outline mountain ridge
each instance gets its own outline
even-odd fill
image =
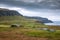
[[[52,21],[46,18],[40,17],[33,17],[23,16],[29,19],[34,19],[38,21],[41,21],[43,23],[54,23]]]
[[[9,9],[2,9],[0,8],[0,17],[2,17],[2,18],[0,18],[1,21],[3,18],[4,20],[10,20],[11,19],[11,20],[14,20],[15,19],[17,20],[17,19],[20,20],[20,18],[16,16],[22,16],[21,18],[24,17],[25,20],[27,18],[27,19],[34,19],[38,21],[40,21],[44,23],[48,23],[51,22],[52,23],[52,21],[47,19],[47,18],[43,18],[43,17],[29,17],[29,16],[27,17],[27,16],[24,16],[17,11],[14,10],[9,10]],[[15,16],[15,18],[12,18],[10,17],[10,19],[9,18],[8,16],[12,16],[12,17]],[[5,16],[7,16],[6,18]],[[3,16],[4,16],[4,17]],[[19,19],[18,18],[19,18]]]
[[[0,8],[0,16],[22,16],[20,13],[15,10],[12,10]]]

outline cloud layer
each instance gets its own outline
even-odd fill
[[[60,19],[59,17],[60,17],[60,9],[59,10],[60,6],[59,6],[60,4],[56,0],[55,1],[53,0],[53,1],[51,0],[51,1],[46,1],[46,0],[0,0],[0,8],[7,8],[12,10],[16,10],[22,14],[26,16],[27,15],[27,16],[39,16],[39,17],[45,17],[51,20],[58,20],[59,21]],[[50,8],[52,4],[52,8],[58,8],[58,9],[42,9],[42,8]],[[56,7],[57,4],[57,7]],[[59,1],[59,0],[58,0]],[[51,2],[52,1],[52,2]],[[46,5],[45,5],[46,4]]]

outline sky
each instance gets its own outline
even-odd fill
[[[60,9],[54,9],[56,10],[48,9],[44,9],[38,8],[39,5],[37,4],[43,0],[0,0],[0,8],[6,8],[12,10],[16,10],[20,13],[25,16],[34,16],[47,18],[50,20],[55,21],[60,21]],[[32,3],[33,3],[32,6],[30,6],[31,4]],[[30,5],[28,5],[29,3]],[[36,4],[36,5],[35,6],[35,4]],[[38,5],[38,6],[37,7],[37,5]]]

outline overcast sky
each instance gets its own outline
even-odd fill
[[[35,8],[33,5],[33,7],[25,5],[28,3],[30,2],[31,3],[35,3],[34,6],[37,2],[41,2],[43,0],[0,0],[0,8],[7,8],[13,10],[17,10],[17,11],[25,16],[33,16],[44,17],[54,21],[60,21],[60,10],[58,9],[53,10],[49,9],[43,9]],[[25,3],[26,3],[26,4],[25,4]]]

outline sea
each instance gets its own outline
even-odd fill
[[[60,21],[53,21],[53,23],[45,23],[45,25],[51,25],[60,26]]]

